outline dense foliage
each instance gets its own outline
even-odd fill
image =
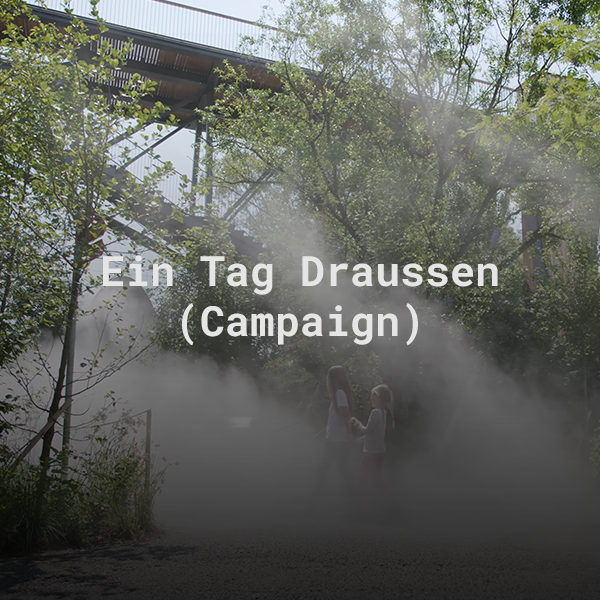
[[[103,40],[104,25],[98,17],[96,34],[89,32],[81,20],[75,19],[65,28],[39,23],[29,14],[33,26],[24,31],[18,18],[29,10],[23,2],[8,2],[0,6],[0,58],[3,67],[0,82],[0,358],[3,396],[0,406],[0,447],[3,524],[3,542],[15,548],[23,541],[28,548],[48,540],[55,518],[61,525],[56,536],[67,535],[61,526],[77,507],[79,488],[73,481],[64,483],[54,471],[63,464],[53,445],[56,417],[75,393],[68,385],[81,380],[80,392],[99,383],[142,352],[148,344],[135,332],[118,329],[111,343],[121,343],[116,353],[101,344],[78,365],[78,375],[68,376],[69,362],[73,360],[74,323],[80,311],[81,295],[90,287],[89,265],[102,249],[101,238],[113,215],[131,215],[131,202],[126,181],[119,181],[109,168],[111,141],[117,135],[151,121],[163,107],[142,108],[140,99],[152,92],[153,84],[134,76],[119,95],[105,93],[111,78],[111,70],[123,62],[128,48],[116,49]],[[38,439],[23,418],[30,412],[41,414],[48,425],[41,434],[39,467],[20,463]],[[6,437],[20,432],[30,438],[32,445],[20,448]],[[89,477],[81,471],[83,485],[93,485]],[[39,384],[41,374],[47,378],[47,384]],[[96,1],[90,4],[96,17]],[[33,511],[25,516],[20,509]]]
[[[597,339],[599,188],[598,112],[600,96],[592,74],[598,67],[599,36],[596,3],[542,3],[525,0],[373,2],[312,0],[291,2],[277,23],[280,31],[273,44],[280,60],[269,67],[282,84],[277,94],[255,85],[244,70],[224,66],[217,104],[203,114],[212,123],[216,163],[211,178],[221,197],[237,199],[251,186],[250,202],[238,217],[269,249],[265,260],[273,262],[280,282],[268,301],[269,311],[331,312],[334,300],[298,289],[298,256],[316,253],[332,262],[420,264],[495,263],[500,268],[500,286],[427,288],[420,291],[421,310],[439,322],[459,322],[481,352],[522,381],[566,402],[587,439],[597,421],[600,368]],[[358,388],[368,388],[377,377],[407,389],[390,357],[399,356],[420,373],[424,357],[410,358],[399,344],[357,348],[350,339],[326,341],[298,336],[281,347],[269,340],[256,340],[254,349],[271,386],[276,383],[282,392],[304,398],[322,395],[323,366],[338,362],[349,365]],[[362,292],[357,303],[373,312],[390,304],[389,293],[378,287]]]

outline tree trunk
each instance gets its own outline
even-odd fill
[[[49,414],[49,421],[56,412],[60,406],[60,402],[64,395],[66,370],[73,343],[73,338],[72,331],[77,309],[80,289],[80,284],[84,267],[82,257],[79,248],[79,244],[76,244],[74,255],[74,263],[68,303],[68,307],[66,319],[65,335],[58,374],[50,406],[48,410]],[[40,459],[40,465],[45,473],[49,466],[52,443],[55,430],[54,422],[43,437],[42,449]]]

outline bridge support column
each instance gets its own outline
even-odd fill
[[[198,184],[200,164],[201,143],[202,141],[203,125],[200,121],[196,121],[193,161],[191,184],[192,187],[193,197],[191,201],[190,211],[193,215],[197,206],[197,200],[195,188]]]
[[[206,173],[206,182],[207,188],[205,194],[204,201],[205,209],[213,203],[213,150],[210,123],[205,123],[204,132],[205,150],[204,157]],[[200,101],[200,108],[203,109],[214,104],[215,98],[215,86],[217,85],[219,77],[219,70],[223,65],[223,61],[217,61],[213,66],[207,81],[205,91]]]
[[[212,204],[213,200],[213,155],[212,140],[210,130],[210,125],[206,122],[205,131],[205,140],[206,144],[205,157],[206,167],[207,191],[205,195],[205,207],[208,208],[208,206]]]

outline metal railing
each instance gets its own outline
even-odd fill
[[[116,25],[227,51],[244,54],[250,54],[249,47],[246,42],[251,39],[257,41],[252,46],[252,56],[272,61],[276,58],[272,49],[272,41],[279,31],[275,28],[243,19],[189,6],[169,0],[101,0],[98,7],[101,18],[108,24]],[[53,10],[64,12],[66,7],[72,10],[74,15],[81,17],[91,17],[89,0],[30,0],[30,4]]]
[[[146,148],[133,140],[127,139],[122,141],[117,145],[111,147],[109,151],[112,164],[118,168],[124,168],[140,182],[160,169],[167,171],[156,182],[156,187],[153,191],[161,195],[167,200],[178,207],[183,208],[185,196],[190,192],[190,181],[173,168],[169,168],[157,153],[148,152],[125,166],[127,162],[143,152]]]
[[[171,163],[167,164],[156,152],[150,152],[143,154],[132,162],[130,160],[143,152],[147,147],[131,139],[126,139],[113,146],[109,150],[111,164],[118,169],[124,169],[141,184],[147,185],[147,178],[161,171],[160,175],[152,182],[152,188],[146,191],[162,198],[185,213],[189,213],[192,187],[190,178],[177,171]],[[214,214],[224,218],[228,203],[221,198],[215,198],[211,209]],[[200,193],[195,201],[198,208],[202,210],[203,202],[203,197]]]
[[[100,0],[98,7],[100,15],[107,23],[213,48],[273,61],[280,60],[282,48],[277,50],[274,43],[278,35],[284,33],[281,29],[199,8],[187,6],[173,0]],[[31,4],[62,12],[68,7],[76,16],[91,17],[89,0],[29,0]],[[494,84],[478,79],[472,79],[470,93],[459,100],[472,104],[485,104],[485,96],[490,94]],[[287,58],[310,70],[318,67],[303,50],[302,36],[298,36],[289,49]],[[512,109],[519,99],[516,91],[503,86],[498,101],[499,111]],[[430,90],[432,99],[445,90]],[[439,81],[439,85],[444,85],[444,81]]]

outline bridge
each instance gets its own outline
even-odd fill
[[[215,101],[215,87],[218,77],[217,70],[225,61],[244,68],[256,87],[278,90],[281,82],[266,68],[275,58],[270,44],[280,30],[268,26],[167,0],[138,0],[134,2],[118,0],[102,0],[98,8],[109,30],[101,36],[119,50],[130,44],[126,64],[111,71],[112,79],[107,86],[107,92],[117,94],[134,75],[156,82],[155,94],[143,100],[148,107],[160,102],[170,109],[160,116],[164,122],[173,114],[178,122],[178,126],[166,128],[156,141],[144,146],[125,136],[116,137],[111,152],[116,170],[125,170],[139,179],[161,165],[162,161],[156,153],[158,147],[182,130],[193,130],[195,135],[192,175],[188,183],[182,174],[175,172],[159,184],[165,228],[172,233],[179,229],[206,225],[206,219],[195,214],[194,206],[189,205],[189,191],[197,185],[202,169],[209,179],[211,174],[210,155],[211,138],[209,126],[199,120],[196,109],[208,107]],[[65,26],[71,21],[73,15],[82,19],[91,32],[98,32],[98,26],[91,14],[88,0],[70,0],[68,14],[63,0],[35,0],[28,4],[33,15],[42,22]],[[211,186],[199,203],[205,206],[211,205],[220,216],[232,221],[250,201],[256,188],[250,188],[232,203],[234,211],[213,203],[213,191]],[[239,229],[232,228],[232,240],[239,253],[256,256],[263,247]],[[138,239],[144,234],[144,225],[114,222],[110,225]],[[24,15],[17,20],[27,32],[35,25]],[[168,219],[174,207],[184,212],[183,223],[178,219]],[[129,151],[126,163],[122,157],[124,146]],[[146,236],[146,243],[155,245],[156,240]],[[90,57],[96,48],[89,48]],[[248,51],[251,41],[253,54]]]
[[[139,0],[124,2],[120,0],[102,0],[99,8],[109,30],[102,36],[117,48],[123,48],[128,41],[133,41],[125,65],[112,71],[111,89],[118,91],[136,73],[157,83],[155,94],[148,102],[159,101],[168,106],[186,127],[192,127],[195,120],[194,108],[210,105],[213,99],[216,69],[226,60],[235,65],[243,66],[257,86],[277,89],[280,83],[264,66],[275,59],[270,45],[279,30],[236,18],[166,0]],[[60,26],[70,23],[71,16],[63,10],[65,0],[37,0],[29,3],[32,13],[43,22],[53,22]],[[85,22],[90,31],[98,32],[97,24],[89,14],[89,0],[70,0],[71,12]],[[247,49],[250,39],[254,42],[252,57]],[[24,17],[20,23],[26,28],[31,26]]]
[[[123,48],[126,43],[131,42],[126,64],[112,71],[108,92],[118,93],[134,74],[156,82],[156,93],[144,101],[149,105],[159,101],[170,109],[162,115],[163,121],[172,114],[179,120],[177,127],[167,129],[164,134],[150,146],[142,147],[130,138],[120,137],[115,140],[114,154],[115,168],[127,171],[140,179],[161,163],[155,152],[159,146],[182,130],[194,130],[195,140],[190,182],[177,172],[162,182],[159,190],[163,197],[163,211],[167,228],[172,230],[206,224],[204,218],[196,215],[195,206],[184,205],[189,199],[188,191],[196,187],[202,170],[210,182],[212,174],[211,163],[211,136],[208,124],[199,121],[196,109],[210,106],[214,101],[219,68],[226,59],[230,64],[243,67],[256,87],[278,90],[282,84],[268,69],[268,64],[279,57],[274,54],[272,43],[282,31],[269,26],[199,8],[190,7],[172,0],[102,0],[98,8],[109,30],[101,36],[116,48]],[[232,222],[247,208],[259,186],[269,180],[269,173],[265,173],[238,198],[230,198],[227,207],[214,202],[212,185],[205,193],[202,204],[212,206],[220,216]],[[29,5],[34,15],[43,22],[53,22],[60,26],[67,25],[73,16],[64,11],[64,0],[33,0]],[[89,13],[89,0],[69,0],[70,13],[83,19],[90,31],[97,32],[99,27]],[[231,235],[238,252],[255,256],[261,247],[239,230]],[[189,213],[182,221],[168,218],[174,207]],[[515,90],[503,88],[506,93],[506,106],[514,101]],[[121,229],[139,238],[140,231],[122,223]],[[129,146],[129,159],[119,162],[123,146]],[[481,91],[490,88],[490,83],[474,81]],[[23,16],[20,24],[26,30],[33,25]]]

